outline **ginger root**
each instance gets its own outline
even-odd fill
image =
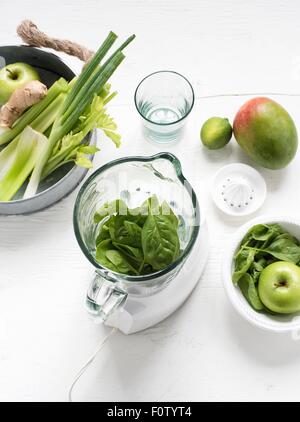
[[[14,91],[6,104],[2,106],[0,113],[0,127],[10,128],[13,124],[18,118],[26,109],[39,102],[46,96],[47,92],[47,88],[44,84],[37,80],[34,80],[19,88]]]

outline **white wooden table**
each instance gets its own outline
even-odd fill
[[[229,235],[245,220],[227,219],[216,210],[211,201],[208,183],[216,170],[226,163],[239,161],[250,163],[233,141],[225,150],[215,153],[204,151],[199,140],[200,126],[205,119],[213,115],[225,116],[232,119],[238,108],[249,96],[200,99],[205,95],[244,93],[300,93],[300,3],[296,0],[227,1],[197,0],[86,0],[16,1],[1,0],[0,44],[18,44],[14,29],[23,18],[30,18],[50,34],[75,40],[95,49],[111,28],[123,37],[134,32],[138,38],[127,51],[127,60],[114,78],[114,86],[120,93],[109,109],[118,122],[123,138],[122,147],[117,151],[106,138],[99,141],[102,151],[95,160],[96,167],[116,157],[139,154],[148,155],[159,151],[160,147],[146,142],[141,135],[138,117],[133,104],[133,92],[139,80],[150,72],[161,69],[173,69],[187,76],[195,87],[197,102],[188,122],[185,138],[177,145],[164,148],[180,157],[185,174],[199,195],[202,208],[206,211],[211,239],[210,258],[199,286],[184,306],[166,321],[144,332],[127,337],[118,333],[103,350],[74,391],[74,400],[205,400],[299,400],[300,343],[287,336],[278,336],[258,330],[241,319],[232,308],[224,292],[220,272],[221,256]],[[76,372],[105,335],[106,329],[93,324],[87,317],[82,303],[92,269],[80,251],[74,238],[71,218],[76,191],[71,196],[50,209],[32,216],[0,217],[0,401],[65,401],[68,388]],[[266,202],[259,214],[273,212],[298,216],[299,204],[300,154],[286,170],[275,172],[262,170],[269,192]],[[288,109],[300,129],[300,98],[271,95]],[[79,63],[68,59],[69,63],[79,70]]]

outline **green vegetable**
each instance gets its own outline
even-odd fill
[[[253,279],[250,274],[246,273],[245,273],[240,280],[240,281],[239,285],[244,295],[250,304],[255,310],[259,311],[264,309],[265,308],[260,299]]]
[[[254,260],[255,254],[255,250],[247,248],[248,249],[243,249],[239,251],[235,258],[235,270],[233,274],[233,281],[236,285],[237,284],[240,278],[247,272]]]
[[[174,262],[179,255],[180,245],[176,226],[174,224],[169,217],[161,214],[157,215],[153,215],[150,210],[150,213],[142,229],[142,245],[145,257],[145,261],[151,265],[154,269],[159,270],[164,268]]]
[[[300,250],[299,241],[278,224],[258,224],[251,228],[244,237],[234,258],[234,271],[232,275],[232,280],[234,284],[238,284],[242,292],[253,308],[258,311],[264,310],[268,312],[260,300],[258,293],[258,285],[260,275],[264,268],[276,261],[285,261],[300,265]]]
[[[171,208],[165,201],[160,205],[157,197],[154,196],[147,199],[141,206],[131,210],[122,199],[118,199],[105,204],[95,213],[94,218],[95,223],[99,225],[99,231],[96,241],[96,259],[103,266],[116,272],[132,275],[148,274],[164,268],[168,266],[178,258],[180,251],[180,244],[178,234],[178,219]]]
[[[284,261],[292,262],[296,264],[300,261],[300,248],[293,238],[288,234],[282,234],[277,237],[267,248],[262,249],[262,251],[274,256],[277,260]]]
[[[23,131],[13,155],[11,155],[9,162],[9,167],[3,173],[0,183],[0,201],[10,201],[23,184],[29,175],[37,161],[38,161],[47,144],[47,138],[40,133],[35,131],[29,127],[28,127]]]
[[[35,167],[32,174],[25,194],[30,196],[35,194],[41,179],[45,167],[57,143],[73,129],[77,125],[80,118],[85,112],[92,102],[95,94],[99,93],[115,70],[121,63],[125,57],[121,51],[123,46],[114,53],[104,64],[99,67],[99,63],[104,57],[107,52],[112,45],[116,38],[115,34],[111,32],[92,59],[86,66],[67,94],[66,98],[60,109],[60,114],[54,123],[49,138],[48,145],[39,161]],[[125,46],[135,37],[133,36],[125,42]]]
[[[111,240],[107,239],[99,243],[97,247],[96,254],[96,258],[101,265],[116,272],[128,274],[132,275],[136,275],[138,274],[136,270],[130,263],[126,258],[127,257],[118,250],[114,249]]]
[[[110,31],[108,36],[92,59],[84,68],[81,74],[68,83],[62,78],[53,84],[46,96],[41,102],[31,107],[16,121],[11,129],[0,131],[0,145],[8,144],[4,149],[0,150],[0,182],[12,164],[21,134],[28,126],[48,136],[48,142],[39,155],[39,159],[35,163],[27,176],[31,176],[25,191],[24,198],[32,197],[37,191],[40,181],[49,175],[62,165],[72,162],[79,166],[90,168],[92,164],[88,156],[96,153],[99,149],[95,146],[89,146],[87,135],[96,128],[101,129],[119,148],[120,144],[120,135],[116,132],[117,127],[113,119],[107,113],[106,104],[114,98],[116,92],[110,92],[111,85],[106,82],[123,60],[124,56],[122,50],[134,39],[134,35],[128,38],[106,61],[100,64],[116,39],[116,35]]]
[[[125,255],[132,260],[135,261],[141,265],[144,261],[144,258],[142,250],[140,248],[136,248],[128,245],[115,242],[113,242],[113,246],[114,246],[119,250]]]
[[[98,262],[106,268],[113,270],[113,271],[118,272],[118,270],[116,266],[109,260],[108,259],[106,255],[107,251],[112,247],[112,243],[110,239],[107,239],[102,241],[97,244],[96,253],[96,258]]]
[[[119,147],[120,145],[120,135],[116,131],[117,127],[112,118],[106,113],[106,109],[104,107],[104,99],[99,96],[95,96],[88,110],[79,118],[80,122],[71,132],[66,135],[56,144],[56,148],[53,150],[52,154],[47,163],[43,172],[43,178],[50,174],[59,167],[69,162],[74,161],[77,165],[88,168],[92,168],[92,163],[86,156],[86,154],[94,154],[99,151],[98,147],[86,145],[83,141],[89,132],[96,128],[103,130],[106,135]]]

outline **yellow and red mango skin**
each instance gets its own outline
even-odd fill
[[[256,162],[265,168],[274,169],[279,169],[287,166],[296,154],[298,143],[297,131],[294,122],[286,110],[280,105],[271,99],[264,97],[257,97],[246,102],[239,110],[235,117],[233,125],[233,130],[235,138],[243,150]]]

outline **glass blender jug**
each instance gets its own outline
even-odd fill
[[[199,280],[208,256],[208,232],[195,193],[182,173],[180,162],[174,155],[165,152],[149,157],[127,157],[115,160],[101,167],[90,176],[79,191],[74,208],[74,227],[76,238],[83,252],[96,270],[86,296],[87,309],[95,320],[117,328],[127,334],[147,328],[161,321],[173,312],[184,302]],[[99,224],[94,223],[94,214],[103,204],[118,199],[123,199],[130,208],[135,208],[152,195],[156,195],[161,202],[166,200],[180,220],[178,229],[181,253],[175,262],[163,269],[147,275],[133,276],[117,273],[100,265],[96,259],[96,238],[99,232]]]

